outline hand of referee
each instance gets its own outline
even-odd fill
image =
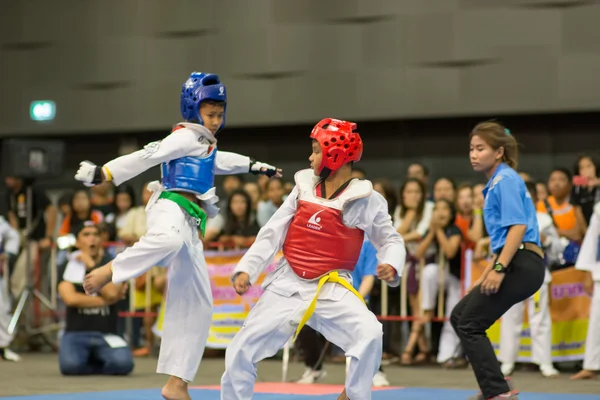
[[[496,272],[492,270],[488,274],[486,278],[480,286],[482,293],[488,295],[497,293],[504,278],[506,274]]]

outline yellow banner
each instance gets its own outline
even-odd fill
[[[584,355],[588,324],[590,305],[590,297],[584,292],[584,281],[585,273],[571,268],[566,268],[552,273],[552,281],[549,288],[550,308],[552,319],[552,356],[554,362],[582,360]],[[524,317],[524,323],[521,335],[518,357],[518,362],[531,362],[531,337],[526,310]],[[479,278],[490,260],[484,260],[477,262],[470,262],[470,257],[465,257],[469,259],[465,264],[465,289]],[[499,353],[501,319],[486,331],[497,354]]]
[[[251,309],[255,305],[262,293],[261,285],[266,275],[274,269],[282,256],[281,252],[277,254],[272,262],[260,276],[257,281],[244,296],[239,296],[232,287],[231,278],[233,270],[245,251],[222,251],[224,252],[210,251],[204,252],[211,282],[211,287],[213,299],[213,313],[212,322],[207,343],[207,348],[220,349],[225,349],[234,336],[238,332]],[[164,302],[167,296],[164,295],[157,322],[153,330],[155,334],[160,335],[164,318]]]

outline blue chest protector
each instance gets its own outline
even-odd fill
[[[161,165],[161,182],[167,191],[174,191],[178,190],[200,194],[204,194],[214,186],[214,169],[217,149],[213,148],[212,152],[207,157],[184,157],[170,161]]]

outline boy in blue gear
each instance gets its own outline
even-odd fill
[[[108,282],[120,283],[139,276],[156,265],[168,268],[168,283],[162,339],[157,371],[171,376],[162,390],[163,398],[170,400],[189,400],[188,385],[194,378],[202,358],[211,323],[213,302],[209,277],[198,230],[204,233],[207,218],[217,215],[218,210],[214,184],[214,175],[249,173],[280,176],[280,170],[270,165],[254,161],[245,156],[217,150],[216,134],[224,127],[227,102],[225,86],[221,83],[217,75],[193,72],[183,86],[180,105],[184,121],[176,125],[169,136],[161,141],[149,143],[143,149],[110,161],[101,167],[87,161],[82,162],[75,178],[90,187],[108,180],[118,185],[161,163],[161,181],[152,182],[147,188],[154,193],[147,205],[147,233],[133,246],[121,253],[111,262],[87,275],[83,284],[87,294],[95,294]]]

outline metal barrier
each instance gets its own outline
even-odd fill
[[[388,293],[388,285],[384,282],[381,283],[381,315],[377,315],[377,319],[381,321],[402,322],[406,324],[420,319],[422,315],[412,316],[408,315],[407,299],[407,271],[403,272],[401,280],[401,292],[402,294],[400,299],[401,315],[388,315],[388,308],[389,304]],[[120,312],[119,317],[128,319],[127,330],[128,335],[131,335],[132,329],[131,318],[143,318],[147,316],[157,317],[158,313],[151,311],[152,277],[147,272],[145,287],[145,310],[142,312],[136,311],[134,302],[135,290],[135,279],[131,280],[129,286],[129,310]],[[445,294],[445,287],[446,261],[442,254],[438,261],[438,314],[431,319],[432,322],[446,322],[448,318],[444,316]],[[282,381],[286,381],[289,367],[291,340],[283,347],[282,372]],[[235,246],[233,242],[227,243],[218,242],[205,245],[206,250],[215,250],[222,253],[225,249],[241,250],[239,246]],[[424,262],[420,262],[419,268],[421,273],[424,266]],[[346,367],[348,367],[350,360],[347,358]],[[404,334],[403,338],[408,338]]]
[[[146,272],[144,311],[137,311],[135,305],[136,279],[130,279],[129,284],[129,311],[120,311],[118,317],[126,319],[126,333],[131,339],[133,331],[132,318],[157,317],[159,313],[152,311],[151,301],[153,282],[151,274]],[[381,282],[381,315],[377,316],[378,321],[403,322],[403,325],[420,319],[423,315],[408,315],[407,292],[407,286],[408,267],[407,266],[401,278],[400,315],[388,315],[389,303],[387,283]],[[434,322],[443,322],[449,320],[444,315],[446,261],[442,254],[438,261],[438,314],[430,320]],[[57,294],[56,289],[58,281],[56,261],[56,249],[53,249],[51,268],[51,295],[52,303],[56,308],[57,300]],[[227,243],[221,242],[205,244],[205,249],[222,252],[226,249],[243,250],[232,242]],[[283,349],[282,381],[286,381],[290,354],[291,342],[287,342]],[[121,242],[110,242],[104,244],[104,248],[115,256],[126,249],[126,245]],[[421,274],[423,270],[424,264],[422,261],[418,267]],[[40,276],[36,268],[36,277]],[[347,359],[347,368],[351,360]],[[37,309],[37,315],[42,315]],[[39,279],[35,280],[39,286]],[[409,337],[403,333],[404,338]]]
[[[144,312],[137,311],[135,304],[136,281],[135,277],[128,282],[129,288],[129,311],[120,311],[118,314],[119,318],[126,318],[126,333],[129,339],[131,340],[133,333],[133,318],[158,317],[160,313],[152,311],[152,302],[153,280],[149,270],[145,276],[146,279],[144,287],[145,292],[144,301]],[[216,242],[205,244],[205,249],[210,250],[214,250],[222,252],[226,249],[239,250],[242,249],[232,241],[227,242]],[[120,242],[115,243],[109,243],[105,244],[105,247],[116,246],[119,250],[115,255],[126,249],[126,246]]]
[[[381,281],[381,296],[380,303],[381,315],[376,316],[379,321],[402,322],[405,326],[402,333],[403,339],[402,348],[405,348],[408,337],[408,322],[419,321],[423,314],[415,316],[409,316],[407,304],[408,296],[408,267],[406,264],[401,279],[401,295],[400,300],[401,316],[392,316],[388,315],[389,304],[388,293],[388,286],[386,282]],[[446,259],[442,251],[438,257],[438,311],[437,316],[431,318],[431,322],[446,322],[449,318],[444,316],[445,312]],[[292,344],[291,339],[284,345],[282,360],[282,382],[286,382],[289,368],[290,351]],[[426,336],[430,342],[430,329],[427,329],[431,324],[427,324],[426,330]],[[424,267],[424,260],[420,260],[419,269],[421,274]],[[350,364],[350,358],[346,357],[346,374]],[[421,291],[419,289],[419,297],[418,301],[420,302]]]

